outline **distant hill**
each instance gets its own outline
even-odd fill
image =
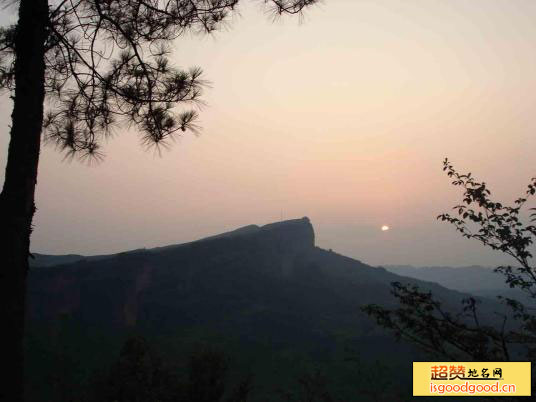
[[[427,267],[416,267],[408,265],[385,265],[385,269],[396,274],[410,277],[422,280],[436,282],[448,288],[466,292],[501,289],[505,287],[504,276],[494,272],[493,268],[478,266],[456,267],[437,266]]]
[[[29,262],[30,267],[49,267],[77,262],[82,260],[89,261],[95,261],[115,257],[117,254],[86,256],[76,254],[58,255],[52,255],[37,253],[32,253]],[[231,231],[194,241],[196,242],[236,236],[251,233],[260,230],[260,227],[256,225],[249,225]],[[176,247],[184,245],[185,244],[176,244],[149,249],[143,248],[122,252],[119,254],[124,255],[128,253],[136,253],[143,252],[156,253]]]
[[[384,268],[393,273],[421,280],[435,282],[447,288],[476,295],[490,298],[494,298],[499,295],[507,297],[515,298],[525,303],[534,304],[534,300],[518,289],[512,289],[506,284],[504,276],[499,273],[494,272],[494,268],[478,266],[456,267],[432,266],[434,267],[417,267],[406,265],[386,265]]]
[[[280,385],[289,381],[306,366],[322,363],[339,383],[341,395],[355,395],[356,380],[340,373],[338,363],[349,350],[370,362],[380,359],[391,361],[392,369],[402,364],[407,377],[416,354],[411,346],[397,343],[359,310],[360,306],[371,302],[393,307],[395,302],[390,292],[390,282],[410,282],[430,290],[448,306],[457,309],[464,294],[433,283],[397,275],[385,269],[372,267],[361,262],[315,246],[315,234],[309,219],[303,218],[261,226],[251,225],[234,231],[188,243],[97,257],[36,255],[35,266],[30,270],[28,289],[28,358],[30,363],[29,388],[37,395],[52,392],[51,368],[74,362],[81,367],[65,370],[63,381],[84,382],[93,369],[108,365],[121,337],[129,333],[142,333],[166,346],[165,353],[171,356],[177,345],[209,339],[236,353],[243,365],[267,380],[258,392],[265,392],[271,381]]]
[[[85,256],[73,254],[65,255],[48,255],[36,253],[33,253],[29,260],[30,267],[46,267],[64,264],[72,263],[86,258]]]

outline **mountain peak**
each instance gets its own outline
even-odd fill
[[[268,224],[265,225],[260,228],[265,229],[270,229],[276,227],[288,227],[300,225],[307,225],[312,227],[310,221],[311,220],[307,217],[302,217],[302,218],[286,220],[275,222]]]
[[[302,250],[315,248],[315,237],[314,230],[309,218],[304,217],[300,219],[295,219],[277,222],[265,225],[260,228],[260,232],[266,237],[270,238],[270,240],[278,244],[280,248],[285,249]]]

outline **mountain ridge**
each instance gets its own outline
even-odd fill
[[[46,317],[52,319],[62,314],[76,314],[81,320],[93,315],[96,323],[100,314],[88,314],[101,304],[101,316],[109,316],[108,321],[133,326],[144,316],[143,309],[147,309],[146,300],[160,297],[154,288],[166,290],[179,295],[182,289],[204,288],[207,281],[215,280],[213,294],[217,295],[221,288],[227,286],[229,293],[248,292],[248,289],[233,289],[233,282],[262,280],[277,283],[282,287],[289,286],[299,287],[317,280],[319,286],[330,292],[329,286],[344,288],[352,285],[358,297],[350,296],[352,289],[345,290],[358,310],[357,299],[365,303],[393,301],[390,295],[390,283],[396,281],[416,283],[433,291],[440,297],[448,295],[447,299],[462,298],[463,294],[431,282],[398,275],[380,267],[372,267],[359,261],[316,246],[313,226],[308,218],[304,218],[272,223],[264,226],[249,225],[239,229],[191,242],[148,249],[140,249],[104,256],[92,256],[56,265],[31,270],[28,292],[30,320]],[[116,308],[105,308],[105,301]],[[170,284],[177,284],[172,290],[168,289]],[[115,310],[114,318],[109,315]]]
[[[195,240],[182,243],[176,243],[163,246],[148,248],[139,248],[115,253],[91,255],[69,254],[64,255],[56,254],[33,253],[29,259],[30,267],[48,267],[72,263],[83,260],[100,260],[126,254],[144,252],[159,252],[202,242],[247,235],[264,231],[282,231],[288,234],[289,227],[298,227],[303,224],[302,231],[309,232],[306,236],[311,238],[314,246],[314,231],[308,217],[304,217],[300,219],[294,219],[271,223],[262,226],[251,224],[218,234],[205,237]]]
[[[261,226],[251,225],[233,231],[192,242],[151,249],[141,249],[105,256],[88,257],[54,266],[32,268],[29,273],[27,296],[27,358],[29,362],[29,389],[35,390],[35,401],[49,389],[54,380],[47,377],[52,363],[61,368],[65,361],[83,362],[83,371],[87,373],[108,366],[122,338],[131,333],[140,334],[162,345],[167,354],[170,346],[207,339],[227,345],[231,339],[239,356],[253,356],[245,365],[255,371],[273,367],[273,385],[288,381],[288,376],[300,373],[300,362],[332,364],[349,350],[356,351],[363,361],[373,362],[379,359],[394,359],[409,374],[412,360],[419,355],[411,345],[396,342],[393,336],[377,326],[359,307],[372,302],[388,307],[397,307],[391,292],[391,283],[396,281],[415,284],[432,291],[448,309],[459,310],[461,300],[468,295],[451,290],[434,283],[408,278],[316,246],[314,229],[309,219],[303,218]],[[352,381],[343,384],[348,388]]]

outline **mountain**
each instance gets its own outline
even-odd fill
[[[75,262],[87,258],[84,256],[75,254],[63,255],[48,255],[36,253],[33,253],[29,260],[30,267],[47,267],[64,264]]]
[[[41,267],[49,267],[77,262],[82,260],[89,261],[95,261],[113,257],[117,254],[86,256],[76,254],[60,255],[50,255],[38,253],[32,253],[29,259],[29,265],[34,268]],[[197,241],[202,241],[235,236],[251,233],[261,229],[256,225],[249,225],[231,231],[198,240]],[[143,248],[122,252],[121,255],[132,253],[146,252],[153,253],[176,247],[179,246],[177,244],[149,249]]]
[[[418,282],[392,273],[382,268],[375,268],[353,259],[315,247],[313,227],[307,217],[258,227],[253,225],[235,231],[189,243],[150,249],[141,249],[107,256],[83,257],[68,263],[72,256],[58,256],[52,257],[62,265],[47,265],[32,269],[28,287],[29,308],[28,317],[31,322],[50,321],[67,314],[92,325],[111,325],[115,327],[143,326],[160,328],[182,322],[229,323],[227,315],[245,317],[235,309],[247,306],[252,318],[275,312],[292,316],[292,321],[310,319],[313,326],[319,326],[317,315],[325,310],[326,314],[342,317],[352,311],[351,316],[363,303],[384,303],[389,300],[390,283],[394,281]],[[458,300],[462,295],[432,283],[419,283],[441,297]],[[48,261],[47,256],[41,256],[40,261]]]
[[[142,249],[106,256],[38,256],[35,261],[47,263],[30,269],[28,288],[28,335],[29,387],[36,396],[58,392],[69,384],[87,382],[93,370],[108,366],[125,336],[132,333],[140,333],[155,341],[168,358],[180,360],[191,346],[199,342],[215,343],[236,357],[239,366],[260,376],[259,397],[269,394],[275,385],[288,384],[305,369],[321,366],[327,368],[341,395],[355,395],[355,387],[360,384],[345,365],[347,354],[358,355],[362,365],[375,364],[376,360],[390,361],[388,370],[406,373],[395,378],[393,387],[409,386],[411,363],[418,355],[410,345],[396,342],[360,311],[360,306],[370,302],[393,307],[395,302],[390,293],[390,283],[396,281],[413,283],[430,290],[448,306],[458,309],[464,294],[435,284],[397,275],[382,268],[371,267],[361,262],[315,246],[315,234],[308,217],[261,226],[251,225],[234,231],[188,243],[151,249]],[[65,373],[60,378],[50,379],[53,372]],[[377,392],[392,392],[385,388]]]

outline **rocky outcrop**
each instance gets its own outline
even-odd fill
[[[30,274],[28,289],[28,320],[33,321],[51,321],[62,315],[70,315],[85,322],[99,322],[108,325],[136,325],[143,317],[143,311],[159,291],[176,292],[177,296],[191,293],[205,277],[208,284],[215,276],[222,282],[238,280],[248,271],[246,275],[290,276],[294,271],[298,260],[303,260],[306,255],[314,250],[314,231],[308,217],[269,224],[261,227],[253,225],[190,243],[145,250],[141,249],[109,256],[85,257],[78,261],[67,263],[59,256],[54,256],[62,265],[33,268]]]
[[[313,227],[310,221],[306,216],[300,219],[290,220],[269,224],[261,227],[259,234],[267,242],[273,243],[282,250],[298,253],[312,249],[315,245],[315,236]]]

